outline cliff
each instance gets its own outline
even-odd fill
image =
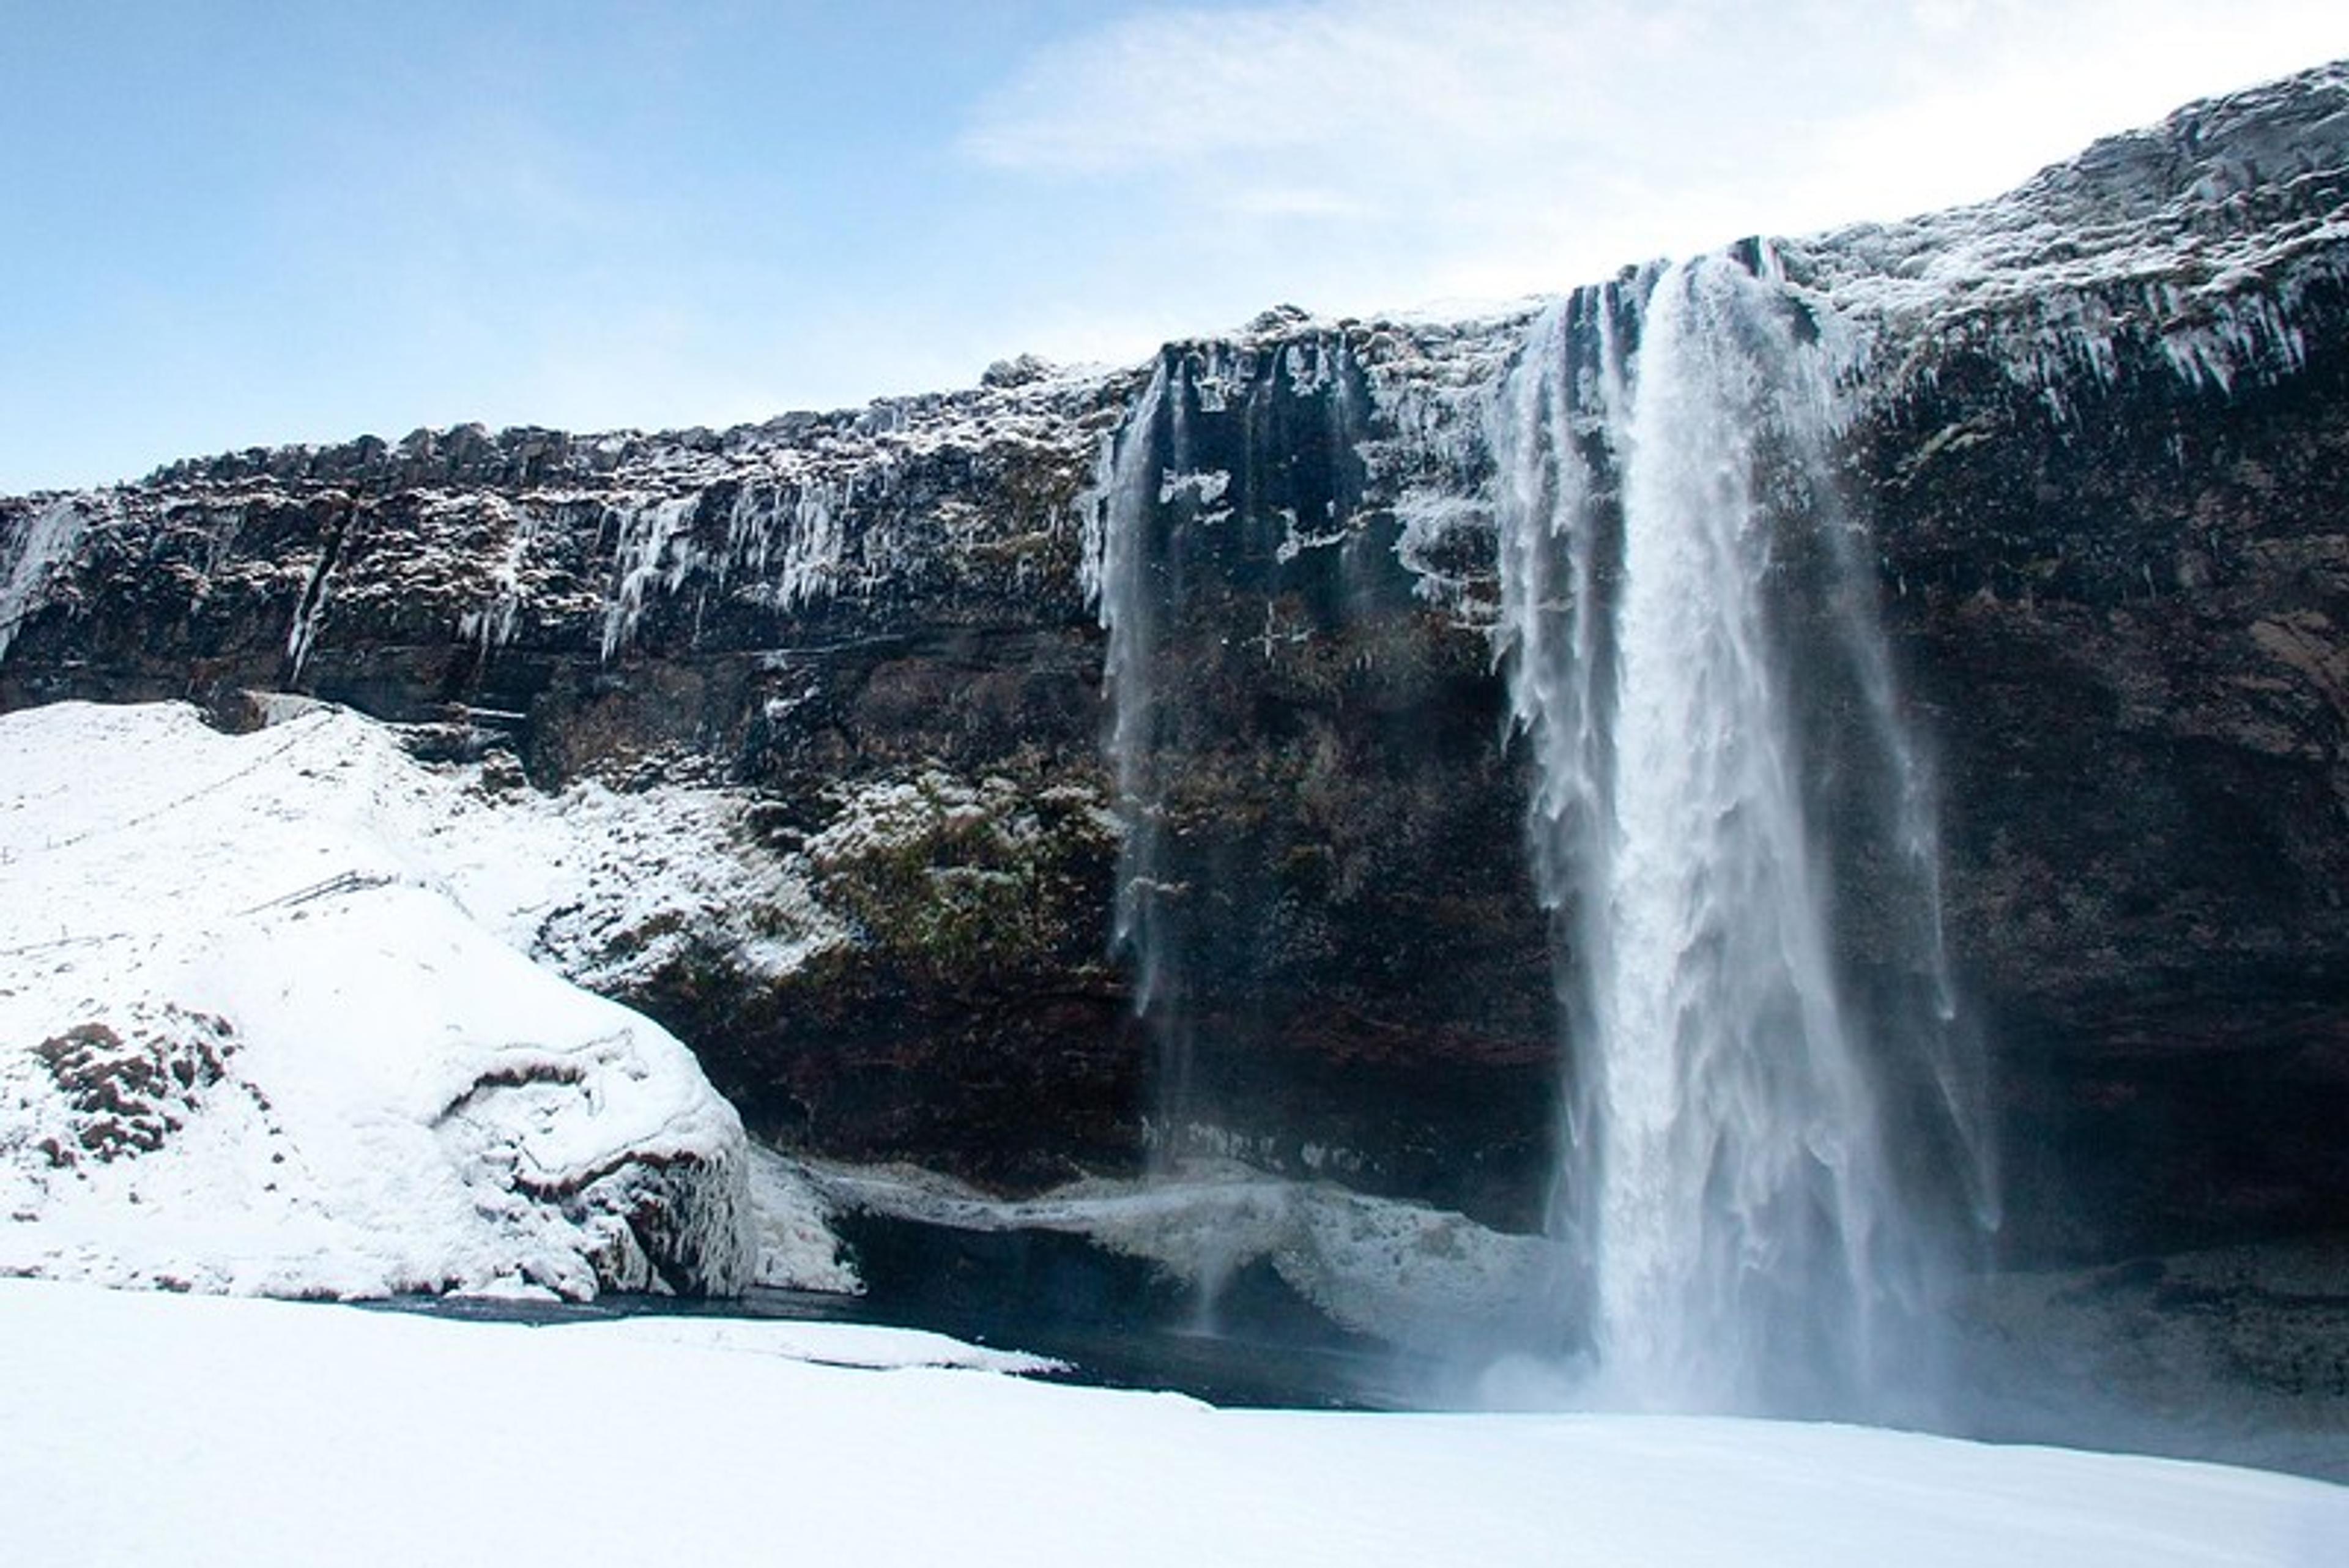
[[[1534,306],[1476,321],[1319,321],[1288,310],[1118,371],[1001,365],[976,389],[718,431],[594,436],[471,428],[180,462],[119,489],[0,502],[0,706],[186,697],[234,728],[258,691],[301,691],[405,725],[411,750],[450,764],[512,757],[535,787],[691,780],[740,800],[739,851],[787,867],[792,894],[761,917],[607,933],[646,957],[615,965],[551,911],[537,946],[678,1033],[760,1137],[841,1160],[911,1162],[1013,1193],[1201,1151],[1537,1229],[1547,1203],[1563,1049],[1552,929],[1524,826],[1533,764],[1514,733],[1495,442],[1497,388],[1526,355]],[[1733,250],[1836,366],[1833,489],[1861,536],[1893,673],[1931,765],[1943,940],[1986,1071],[2009,1260],[2095,1259],[2349,1224],[2349,67],[2188,108],[1977,208]],[[1832,855],[1840,961],[1863,978],[1898,969],[1880,836],[1857,831]],[[1832,732],[1860,699],[1841,687],[1815,694],[1805,722]],[[1816,804],[1860,813],[1849,780],[1820,776]],[[1636,303],[1652,267],[1612,286]]]

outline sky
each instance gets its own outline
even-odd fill
[[[2106,132],[2153,121],[2185,101],[2349,54],[2349,5],[2323,0],[0,0],[0,493],[126,480],[182,455],[474,421],[589,429],[712,426],[973,382],[989,361],[1031,351],[1060,361],[1137,361],[1167,338],[1227,329],[1278,302],[1352,316],[1561,291],[1649,256],[1692,254],[1754,232],[1794,234],[1992,196]]]

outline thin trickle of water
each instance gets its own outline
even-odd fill
[[[1145,1012],[1159,1000],[1166,968],[1166,946],[1156,920],[1164,803],[1158,758],[1160,703],[1153,670],[1161,630],[1161,596],[1153,591],[1151,523],[1164,478],[1157,431],[1168,398],[1168,372],[1163,360],[1107,453],[1095,503],[1102,511],[1098,609],[1107,639],[1103,679],[1113,699],[1107,753],[1124,829],[1117,873],[1113,944],[1133,955],[1136,967],[1136,1011]]]
[[[1318,619],[1348,614],[1367,396],[1340,337],[1316,334],[1283,343],[1169,348],[1099,458],[1087,516],[1085,576],[1107,633],[1105,680],[1112,714],[1104,748],[1123,827],[1112,947],[1130,965],[1134,1012],[1151,1045],[1154,1074],[1146,1132],[1153,1168],[1162,1177],[1203,1160],[1301,1161],[1309,1137],[1270,1123],[1253,1069],[1288,979],[1271,977],[1303,947],[1282,937],[1294,889],[1280,868],[1297,834],[1265,781],[1234,769],[1234,750],[1260,743],[1257,683]]]
[[[616,509],[611,516],[617,529],[613,585],[606,597],[600,657],[607,663],[633,640],[651,594],[657,587],[674,593],[692,564],[689,553],[670,547],[688,530],[699,500],[696,494]]]
[[[1168,607],[1180,597],[1160,515],[1171,475],[1186,472],[1188,456],[1183,393],[1164,358],[1103,455],[1094,491],[1098,550],[1093,576],[1107,643],[1103,674],[1112,712],[1105,746],[1123,830],[1119,855],[1112,946],[1133,966],[1133,1010],[1151,1036],[1155,1061],[1149,1157],[1154,1175],[1172,1174],[1194,1115],[1191,1022],[1183,984],[1179,908],[1184,890],[1170,877],[1166,852],[1167,791],[1171,782],[1174,717],[1158,679]]]
[[[1552,1226],[1578,1262],[1573,1300],[1594,1359],[1593,1397],[1643,1407],[1865,1413],[1891,1383],[1930,1288],[1929,1226],[1889,1155],[1886,1061],[1945,1055],[1945,1046],[1870,1037],[1902,1009],[1861,1010],[1847,993],[1827,881],[1837,825],[1816,820],[1798,682],[1834,679],[1857,689],[1902,886],[1905,961],[1927,988],[1928,1033],[1948,1023],[1956,1003],[1940,951],[1930,785],[1903,726],[1859,554],[1829,498],[1836,369],[1817,327],[1767,272],[1717,256],[1664,270],[1640,298],[1638,282],[1582,292],[1540,322],[1495,407],[1505,639],[1516,718],[1535,748],[1530,847],[1541,898],[1557,918],[1562,1016],[1575,1069],[1562,1133]],[[1832,671],[1791,666],[1789,623],[1824,623]],[[1823,529],[1825,570],[1796,571],[1787,558]],[[1812,579],[1822,603],[1788,608],[1777,600]]]

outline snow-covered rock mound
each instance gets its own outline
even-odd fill
[[[640,1014],[580,989],[525,954],[543,932],[670,930],[724,858],[619,889],[595,869],[637,842],[652,868],[683,857],[723,818],[671,795],[633,803],[603,791],[500,798],[477,768],[437,770],[410,760],[391,732],[344,711],[311,704],[250,735],[219,733],[182,705],[107,708],[68,702],[0,720],[0,1272],[242,1293],[362,1295],[412,1291],[733,1290],[750,1277],[757,1258],[743,1130],[678,1040]]]

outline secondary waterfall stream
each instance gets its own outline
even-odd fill
[[[1179,971],[1178,903],[1168,898],[1164,840],[1174,716],[1162,701],[1156,669],[1168,605],[1180,603],[1178,587],[1165,579],[1181,565],[1154,518],[1167,499],[1168,456],[1178,469],[1188,467],[1183,399],[1162,359],[1117,438],[1104,452],[1095,488],[1101,513],[1096,592],[1107,640],[1103,681],[1114,697],[1106,750],[1123,824],[1111,947],[1130,957],[1134,968],[1134,1011],[1153,1034],[1158,1058],[1154,1163],[1163,1172],[1175,1158],[1181,1119],[1190,1107],[1191,1022]],[[1173,420],[1162,451],[1162,422]]]
[[[1505,630],[1515,717],[1535,751],[1531,857],[1541,898],[1557,921],[1558,987],[1570,1064],[1551,1224],[1567,1249],[1601,1401],[1649,1408],[1867,1413],[1919,1366],[1914,1330],[1930,1307],[1936,1238],[1922,1194],[1973,1139],[1953,1035],[1957,1012],[1940,949],[1930,787],[1899,712],[1856,531],[1837,505],[1826,459],[1837,410],[1834,348],[1757,246],[1580,291],[1540,319],[1495,406]],[[1830,886],[1838,863],[1864,869],[1878,981],[1863,997],[1848,979]]]
[[[1154,1080],[1145,1114],[1152,1167],[1164,1177],[1186,1161],[1228,1158],[1295,1167],[1313,1136],[1282,1108],[1290,1088],[1278,1056],[1304,965],[1314,961],[1315,941],[1298,934],[1300,872],[1328,864],[1328,844],[1266,803],[1276,790],[1264,761],[1326,714],[1328,689],[1307,695],[1296,652],[1378,613],[1357,578],[1364,556],[1350,526],[1361,485],[1359,374],[1340,336],[1311,335],[1274,347],[1183,345],[1164,352],[1097,462],[1086,561],[1107,639],[1104,673],[1112,720],[1102,747],[1122,826],[1112,950],[1131,966],[1134,1018],[1151,1050]],[[1308,768],[1290,773],[1281,811],[1314,788]]]

